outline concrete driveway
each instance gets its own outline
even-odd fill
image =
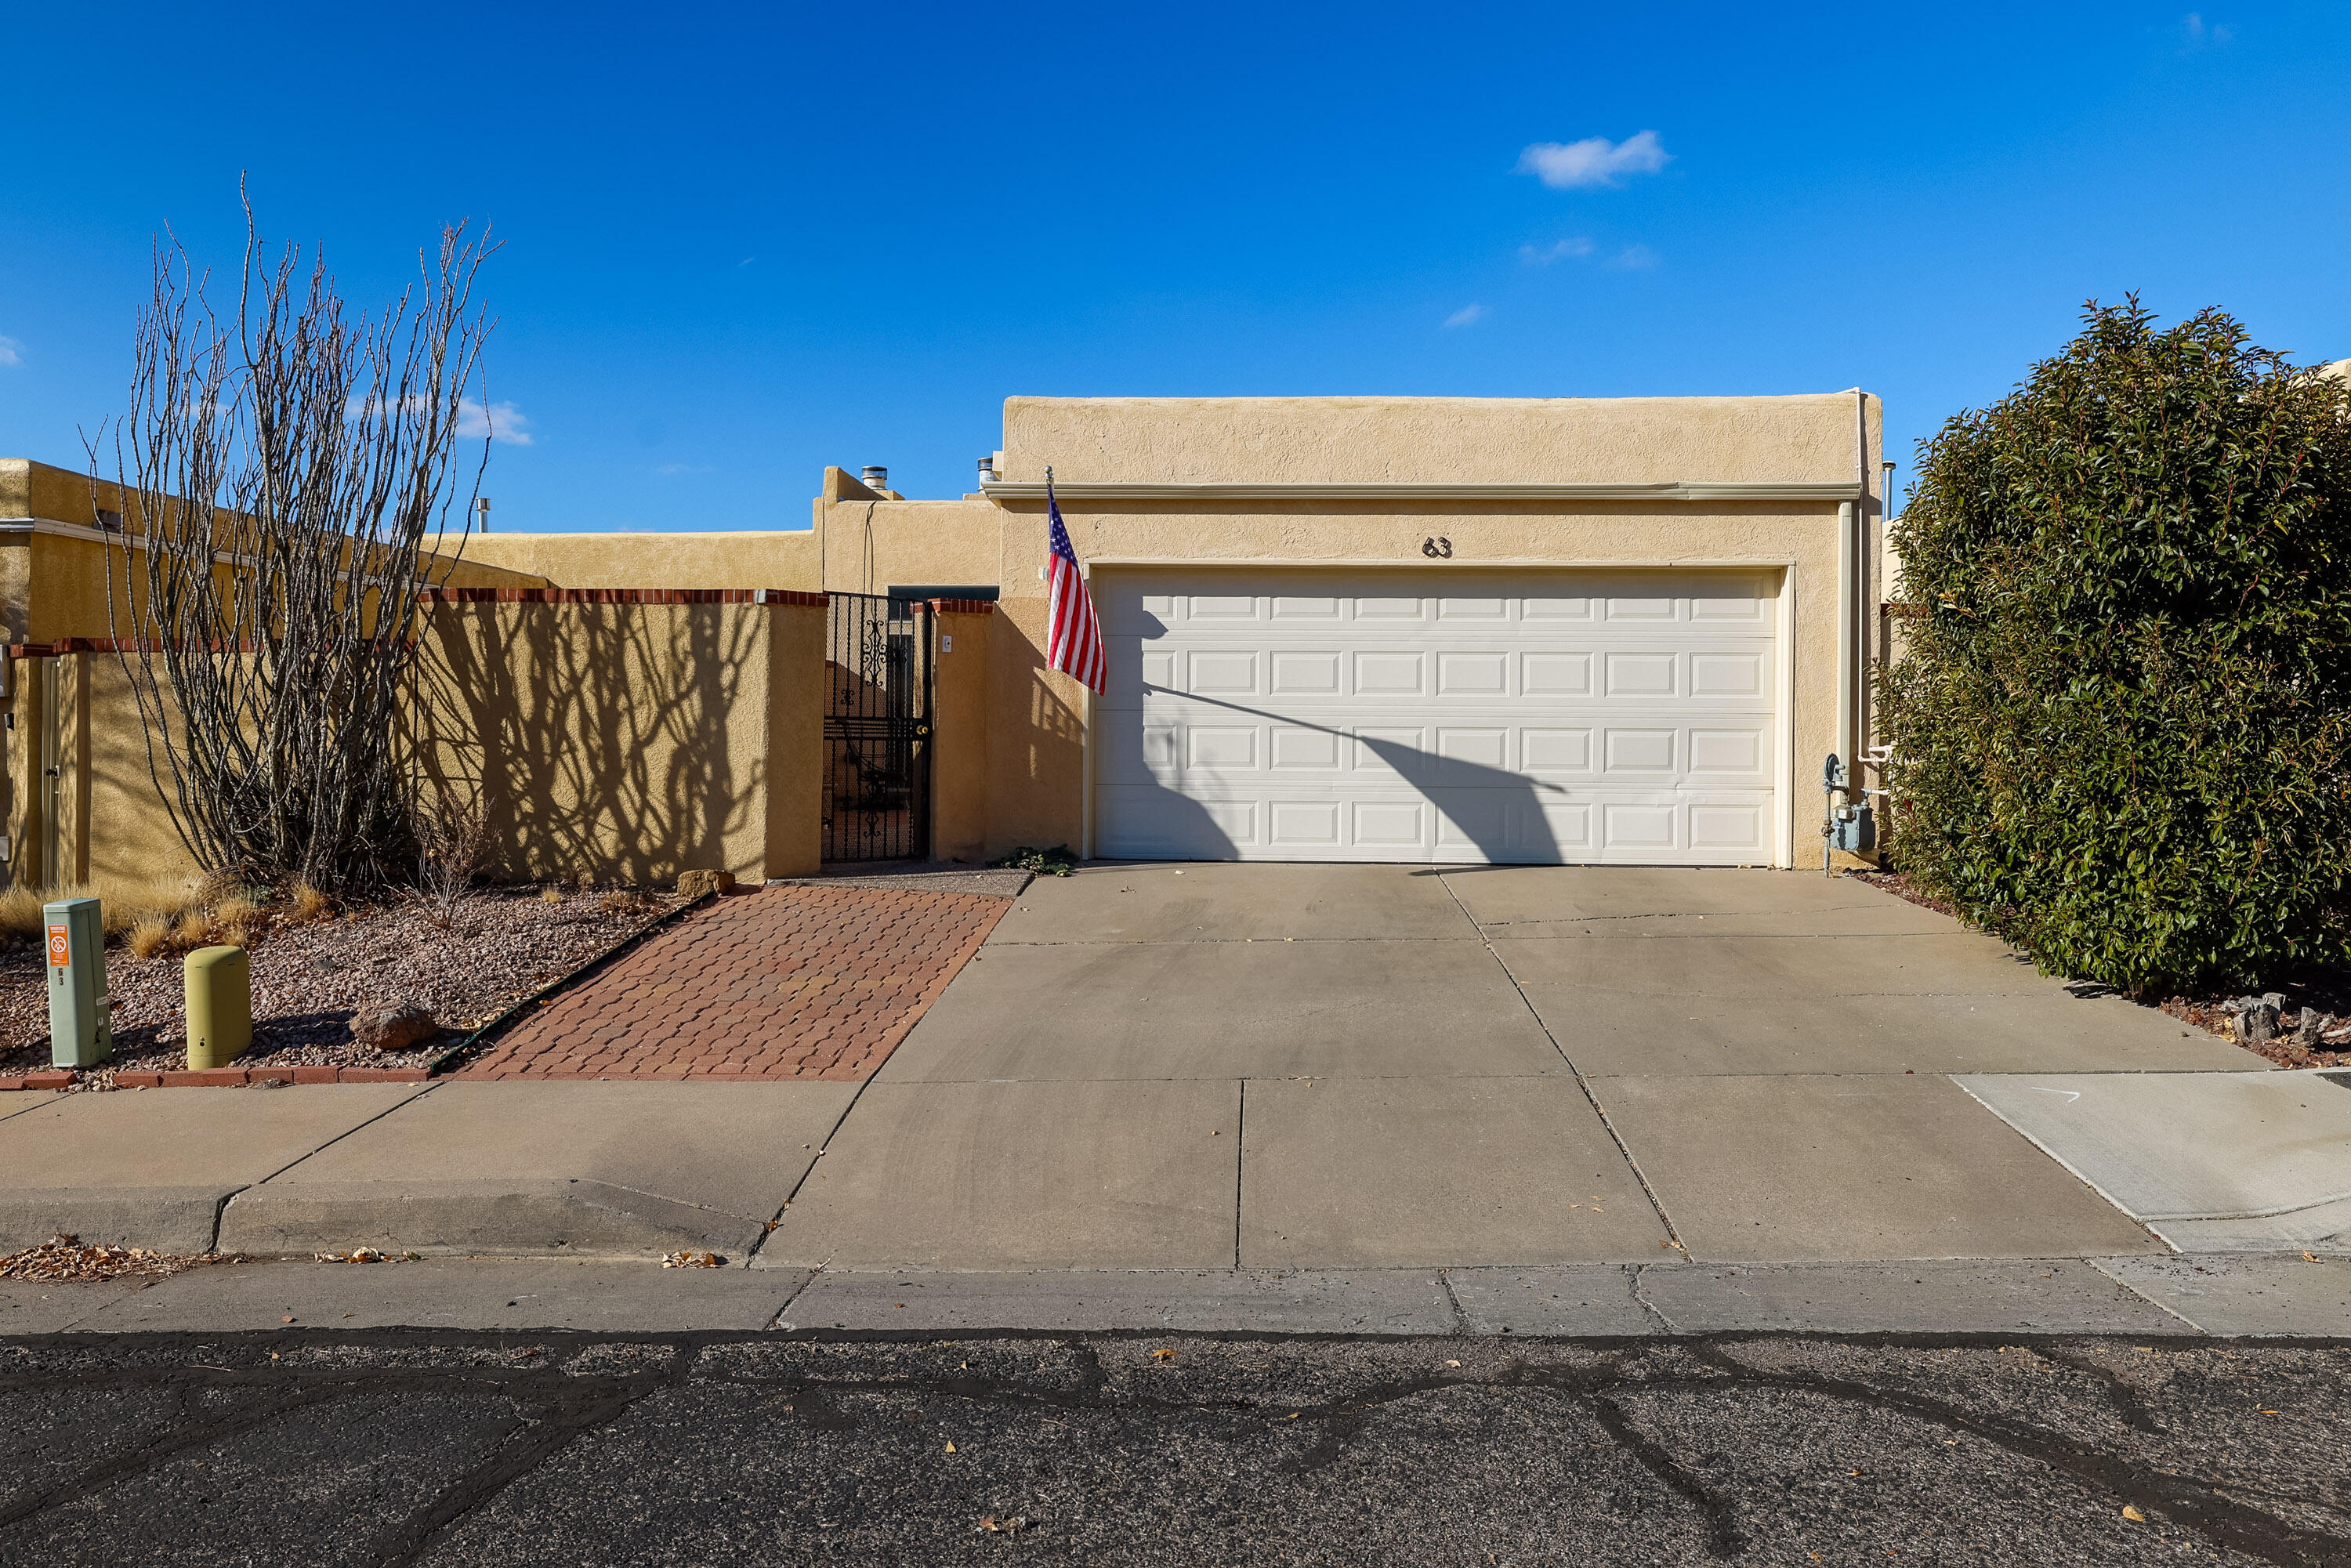
[[[2061,1258],[2163,1252],[2164,1244],[1961,1090],[1949,1075],[2257,1071],[2266,1063],[2152,1010],[2043,977],[1998,943],[1865,884],[1803,873],[1587,868],[1103,864],[1034,883],[852,1106],[760,1256],[762,1264],[859,1270],[1362,1268],[1697,1261]]]

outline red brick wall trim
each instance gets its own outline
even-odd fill
[[[443,588],[423,590],[418,599],[421,603],[463,603],[669,605],[760,603],[823,608],[830,602],[827,594],[773,589],[559,589]]]
[[[51,644],[10,644],[5,652],[10,660],[60,656],[77,653],[150,653],[164,652],[168,644],[162,639],[67,638]],[[253,642],[242,640],[235,648],[235,652],[249,653],[256,651]],[[225,643],[215,643],[210,645],[214,652],[228,651]]]
[[[997,606],[994,601],[979,600],[935,598],[929,601],[935,612],[976,614],[990,614],[996,612]]]

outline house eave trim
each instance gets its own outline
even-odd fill
[[[1305,483],[1177,484],[1082,481],[1055,485],[1055,496],[1063,500],[1321,501],[1446,500],[1472,501],[1773,501],[1849,502],[1859,500],[1863,488],[1857,482],[1728,481],[1679,481],[1639,484]],[[1043,501],[1047,493],[1043,483],[996,481],[982,484],[979,494],[993,501]]]

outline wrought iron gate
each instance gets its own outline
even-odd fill
[[[822,856],[828,862],[925,858],[930,851],[932,612],[929,603],[881,596],[831,592],[829,609]]]

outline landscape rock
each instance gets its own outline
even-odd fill
[[[441,1032],[441,1027],[429,1010],[410,1001],[392,1004],[361,1006],[353,1016],[350,1025],[351,1039],[360,1045],[381,1051],[406,1050],[431,1040]]]
[[[736,883],[733,873],[724,871],[687,871],[679,876],[676,892],[683,897],[698,897],[712,892],[726,894],[734,890]]]
[[[2296,1044],[2306,1049],[2314,1049],[2322,1046],[2324,1030],[2331,1021],[2330,1018],[2314,1008],[2305,1006],[2301,1011],[2298,1024],[2294,1038]]]
[[[2245,1007],[2234,1014],[2234,1028],[2237,1039],[2243,1042],[2265,1042],[2276,1037],[2280,1013],[2278,1009],[2263,1000]]]

